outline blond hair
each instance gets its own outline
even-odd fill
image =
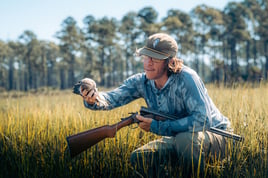
[[[173,57],[174,58],[170,58],[168,61],[168,65],[167,63],[168,67],[168,75],[171,75],[173,73],[180,73],[182,69],[183,65],[183,60],[179,59],[175,57]]]

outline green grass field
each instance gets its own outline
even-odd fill
[[[135,112],[139,110],[141,105],[145,105],[144,100],[138,100],[120,108],[110,111],[92,111],[84,107],[80,97],[71,93],[71,91],[55,92],[50,91],[37,94],[23,93],[17,93],[13,92],[0,94],[0,177],[115,177],[135,177],[134,173],[129,161],[130,154],[135,149],[159,137],[153,134],[144,132],[137,128],[135,129],[128,127],[122,129],[117,133],[115,138],[105,140],[92,147],[85,152],[71,160],[67,147],[66,136],[107,124],[113,124],[121,120],[120,118],[128,116],[128,112]],[[205,177],[268,177],[268,163],[267,159],[268,141],[268,86],[264,85],[257,88],[246,87],[228,88],[217,88],[213,86],[208,86],[208,92],[216,105],[224,115],[230,118],[235,133],[245,137],[245,142],[236,144],[233,148],[232,140],[229,140],[228,158],[224,161],[206,165]],[[178,167],[169,174],[175,177],[182,177],[188,172],[181,167]]]

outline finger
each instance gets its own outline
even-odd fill
[[[92,90],[88,92],[87,96],[89,97],[93,97],[93,96],[95,92],[96,91]]]
[[[136,115],[136,117],[139,121],[143,122],[145,120],[143,116],[139,115]]]
[[[80,88],[81,88],[81,92],[87,91],[88,92],[89,91],[85,86],[81,85]]]
[[[84,89],[82,92],[82,96],[85,97],[88,95],[89,91],[88,91]]]
[[[137,115],[136,117],[139,121],[149,123],[153,122],[152,121],[152,119],[147,117],[144,117],[140,115]]]
[[[96,99],[98,95],[98,93],[94,92],[92,96],[92,99],[96,100]]]

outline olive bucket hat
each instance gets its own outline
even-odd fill
[[[160,59],[166,59],[170,57],[175,57],[177,53],[178,49],[178,47],[177,43],[171,36],[164,33],[157,33],[155,34],[148,37],[150,38],[148,38],[145,46],[137,50],[136,52],[139,56],[144,55],[149,56],[153,58]]]

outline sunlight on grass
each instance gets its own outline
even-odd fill
[[[0,129],[0,177],[117,177],[136,177],[129,162],[130,155],[133,150],[159,137],[153,134],[143,132],[139,128],[133,129],[129,127],[125,127],[117,133],[115,138],[104,140],[72,160],[67,149],[66,136],[104,125],[119,122],[121,118],[128,116],[128,113],[138,111],[141,105],[145,105],[144,100],[138,100],[120,108],[115,109],[111,111],[91,111],[83,106],[82,99],[78,96],[73,95],[70,91],[47,93],[43,93],[39,95],[9,93],[0,96],[0,118],[1,122]],[[230,119],[235,133],[245,137],[244,143],[233,143],[230,139],[228,142],[227,158],[222,162],[208,163],[205,171],[208,177],[264,177],[268,175],[267,151],[268,147],[268,113],[267,109],[268,103],[268,86],[265,85],[258,88],[245,87],[229,88],[220,87],[219,89],[212,85],[208,87],[208,92],[216,105],[222,113]],[[173,171],[170,175],[183,176],[179,173],[182,168],[178,168],[177,171]]]

